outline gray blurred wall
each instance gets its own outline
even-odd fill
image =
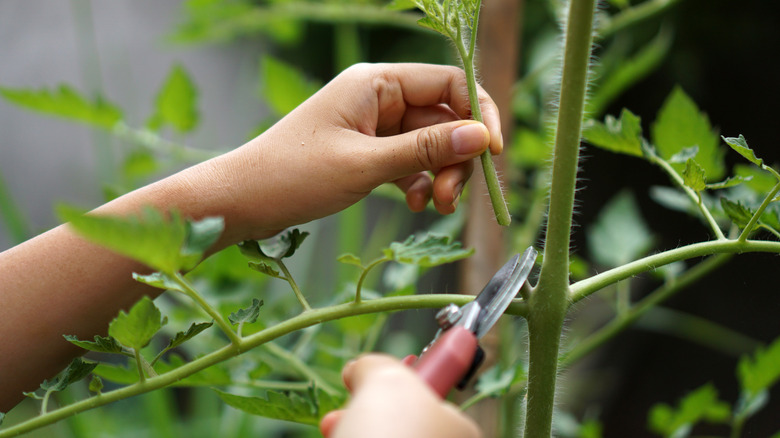
[[[256,96],[259,49],[248,45],[214,46],[185,46],[168,43],[164,38],[182,21],[181,2],[170,0],[1,0],[0,5],[0,86],[40,88],[66,83],[87,94],[101,88],[107,98],[122,107],[131,126],[141,126],[150,113],[156,92],[172,65],[178,62],[185,66],[200,89],[201,127],[184,141],[191,146],[210,149],[235,147],[243,143],[267,111]],[[64,201],[87,207],[96,206],[101,200],[99,178],[95,170],[95,144],[100,144],[100,137],[88,128],[71,122],[46,117],[12,106],[0,99],[0,169],[13,197],[29,220],[33,231],[39,232],[57,225],[52,208],[54,203]],[[0,222],[0,251],[13,245],[4,223]]]

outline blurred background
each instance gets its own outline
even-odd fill
[[[102,127],[70,117],[47,117],[4,98],[0,106],[0,251],[58,224],[52,206],[61,201],[89,207],[214,154],[241,145],[278,119],[344,68],[359,61],[458,63],[447,41],[416,26],[417,11],[386,9],[384,1],[193,0],[181,1],[6,0],[0,3],[0,90],[53,90],[65,83],[90,103],[103,99],[121,110],[122,127]],[[442,222],[432,211],[414,217],[405,213],[391,187],[340,216],[309,225],[316,241],[300,261],[311,285],[323,278],[338,291],[353,273],[331,262],[341,252],[356,252],[370,258],[383,244],[422,229],[436,228],[454,234],[478,252],[469,262],[421,278],[418,291],[476,291],[508,253],[542,241],[543,213],[532,208],[542,203],[547,131],[555,92],[558,2],[542,0],[485,0],[480,36],[483,84],[501,106],[508,149],[500,161],[517,226],[509,231],[492,231],[479,175],[474,176],[469,202],[455,218]],[[766,2],[711,0],[647,1],[658,9],[622,28],[607,20],[642,3],[614,0],[601,5],[607,34],[597,42],[592,114],[597,120],[626,108],[640,116],[646,133],[670,92],[679,85],[708,116],[713,128],[726,137],[745,136],[757,155],[772,163],[780,159],[775,137],[780,96],[774,59],[780,51],[780,29]],[[656,436],[647,430],[647,412],[657,402],[673,404],[686,392],[713,381],[722,399],[735,402],[739,391],[733,370],[740,356],[780,335],[777,257],[764,255],[739,256],[669,302],[563,375],[568,389],[560,395],[560,407],[578,421],[598,418],[607,437]],[[609,200],[628,190],[643,218],[654,251],[708,239],[708,231],[699,220],[661,205],[648,194],[650,186],[669,186],[669,179],[657,168],[641,160],[584,145],[573,248],[585,273],[603,269],[591,256],[597,251],[587,233]],[[176,65],[185,74],[198,115],[193,127],[157,126],[151,121],[159,98]],[[572,340],[604,323],[611,315],[607,299],[594,298],[578,306],[569,336]],[[400,330],[422,317],[392,318],[386,329],[399,335],[377,347],[389,351],[415,348],[433,328],[426,322],[410,334]],[[747,424],[744,436],[769,436],[780,428],[776,390],[771,405]],[[736,336],[721,342],[693,327],[702,317]],[[632,279],[631,293],[636,300],[657,286],[657,278]],[[499,334],[496,343],[511,342],[523,326],[517,321]],[[700,434],[727,435],[722,426],[702,427]],[[728,169],[742,159],[734,154],[726,154]],[[376,281],[378,291],[393,290],[386,280]]]

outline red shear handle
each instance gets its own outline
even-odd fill
[[[452,388],[461,380],[471,367],[478,344],[476,336],[470,331],[461,326],[454,326],[444,332],[428,350],[414,363],[413,367],[423,380],[427,382],[432,389],[444,399]]]

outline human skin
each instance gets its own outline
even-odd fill
[[[481,432],[474,422],[453,405],[439,398],[411,368],[394,358],[377,354],[369,354],[347,364],[342,373],[344,383],[353,396],[344,410],[331,412],[323,418],[320,428],[325,438],[349,438],[367,436],[374,438],[481,438]]]
[[[210,216],[223,216],[226,229],[209,254],[244,240],[267,238],[286,228],[333,214],[359,201],[384,182],[393,182],[405,192],[410,210],[421,211],[430,200],[441,214],[454,213],[461,190],[473,170],[472,160],[488,147],[494,155],[503,149],[498,111],[490,97],[480,88],[484,124],[468,120],[469,112],[464,73],[456,67],[418,64],[359,64],[346,70],[266,132],[238,148],[125,195],[95,209],[93,214],[120,215],[134,214],[147,205],[166,211],[174,210],[194,220]],[[22,392],[34,390],[41,381],[58,373],[81,351],[63,339],[64,333],[90,340],[95,334],[105,335],[108,325],[120,309],[127,309],[144,295],[155,297],[160,291],[133,281],[131,272],[146,273],[149,268],[81,239],[64,224],[0,254],[0,413],[9,410],[22,398]]]

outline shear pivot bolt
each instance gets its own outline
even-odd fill
[[[436,317],[437,322],[439,326],[442,330],[446,330],[453,326],[456,322],[457,323],[461,316],[461,309],[455,304],[451,303],[437,312]]]

